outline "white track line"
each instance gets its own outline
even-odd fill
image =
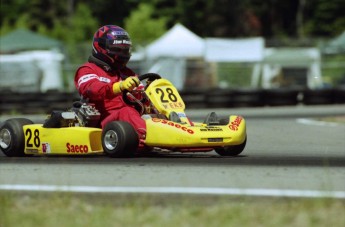
[[[345,199],[345,191],[328,191],[306,190],[292,190],[270,189],[252,189],[230,188],[216,188],[182,187],[113,187],[91,186],[67,186],[45,185],[8,185],[0,185],[0,190],[19,191],[24,191],[65,192],[94,193],[146,193],[181,194],[198,194],[221,195],[229,195],[252,196],[286,197],[295,197],[318,198],[334,198]]]
[[[296,121],[298,121],[296,122],[307,125],[322,126],[330,126],[332,127],[339,126],[339,123],[331,122],[320,121],[316,120],[303,118],[296,119]]]

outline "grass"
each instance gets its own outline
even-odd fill
[[[47,226],[51,227],[60,226],[68,227],[83,226],[148,226],[152,227],[159,226],[169,227],[174,226],[196,226],[200,227],[208,226],[297,226],[342,226],[345,222],[345,200],[327,199],[268,198],[224,196],[149,195],[137,194],[84,194],[62,193],[33,193],[27,192],[19,193],[2,191],[0,195],[0,227],[20,226],[24,227],[39,226]]]

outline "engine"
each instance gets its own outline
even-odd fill
[[[89,104],[80,102],[76,102],[70,110],[66,111],[53,111],[46,121],[44,122],[43,127],[48,128],[74,127],[78,126],[83,127],[100,127],[100,115],[99,111],[95,108],[93,104]]]
[[[99,123],[100,117],[100,112],[97,110],[93,104],[88,104],[84,103],[77,109],[76,113],[78,121],[80,125],[80,126],[93,127],[99,127],[100,121]]]

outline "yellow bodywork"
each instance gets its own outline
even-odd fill
[[[162,114],[169,118],[169,114],[173,111],[177,113],[182,121],[186,124],[191,125],[187,118],[184,112],[185,110],[185,104],[179,94],[177,90],[172,84],[171,82],[165,79],[160,79],[152,82],[145,92],[149,98],[156,109]]]
[[[236,145],[242,144],[246,138],[246,124],[244,119],[240,116],[230,116],[228,125],[220,125],[208,126],[202,123],[195,123],[190,122],[185,113],[185,104],[176,89],[171,82],[165,79],[159,79],[152,82],[145,92],[158,111],[160,113],[164,114],[168,120],[171,112],[175,112],[182,122],[178,123],[164,119],[152,118],[146,119],[146,123],[147,131],[145,143],[148,146],[167,148],[209,148]]]
[[[154,118],[146,120],[147,133],[146,142],[145,140],[146,145],[151,146],[171,148],[201,148],[237,145],[242,144],[246,137],[246,124],[244,119],[239,116],[230,116],[229,124],[220,126],[221,125],[208,126],[201,123],[196,123],[192,126],[187,124],[181,124],[166,120]]]
[[[103,153],[101,138],[102,130],[97,128],[77,127],[51,128],[45,128],[40,124],[33,124],[23,126],[25,138],[25,145],[24,152],[27,154],[51,154],[74,155],[83,155],[88,154]]]

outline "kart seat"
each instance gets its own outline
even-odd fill
[[[58,111],[54,110],[56,111],[52,111],[51,116],[44,122],[43,127],[46,128],[59,128],[61,127],[61,123],[62,119],[63,119],[62,114],[63,111]]]
[[[207,125],[220,125],[220,122],[219,122],[217,114],[214,112],[212,112],[208,114],[205,119],[203,123]]]

